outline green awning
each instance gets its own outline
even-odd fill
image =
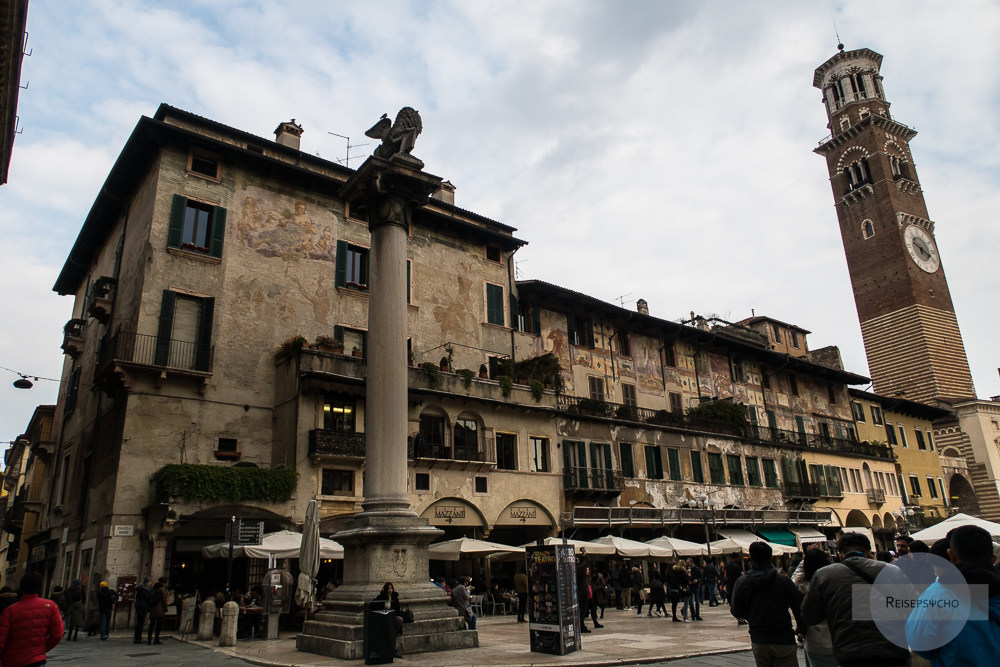
[[[755,531],[768,542],[770,542],[795,547],[796,543],[795,535],[787,530],[780,528],[760,528]]]

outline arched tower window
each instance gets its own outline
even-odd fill
[[[862,225],[863,237],[864,239],[868,239],[872,238],[875,234],[874,225],[870,219],[864,220]]]
[[[889,153],[888,157],[891,173],[894,180],[906,179],[907,180],[914,180],[909,164],[899,157]]]
[[[843,171],[847,178],[848,185],[846,192],[848,193],[866,184],[871,184],[871,179],[870,172],[867,158],[863,158],[846,166]]]

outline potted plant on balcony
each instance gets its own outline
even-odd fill
[[[511,377],[506,375],[502,375],[497,378],[501,388],[504,398],[509,397],[512,391],[513,385],[513,381]]]
[[[449,372],[449,361],[447,355],[441,358],[439,363],[440,371],[443,372]]]
[[[530,389],[532,396],[536,402],[540,402],[544,392],[544,386],[542,382],[538,380],[531,380]]]
[[[318,349],[323,351],[332,352],[339,354],[343,353],[344,346],[343,342],[337,340],[332,337],[324,335],[321,335],[317,337],[315,342]]]
[[[281,359],[288,357],[296,353],[304,346],[308,345],[308,340],[304,337],[300,335],[296,335],[284,341],[279,347],[275,354],[276,358]]]
[[[472,370],[467,368],[463,368],[458,370],[458,374],[462,376],[464,385],[467,389],[470,387],[475,374]]]
[[[479,368],[479,379],[488,379],[489,375],[487,367],[485,364],[481,364]]]
[[[439,367],[431,362],[425,362],[421,366],[428,376],[428,384],[431,389],[437,388],[439,381]]]
[[[352,351],[352,355],[355,357],[360,357],[362,356],[362,352],[361,348],[357,346],[353,346]]]

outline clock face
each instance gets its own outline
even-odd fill
[[[909,225],[904,232],[904,243],[912,260],[922,270],[928,273],[935,273],[940,266],[940,260],[937,248],[932,237],[923,229],[915,225]]]

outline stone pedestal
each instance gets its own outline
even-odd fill
[[[219,646],[234,646],[236,642],[239,608],[238,604],[232,600],[224,604],[221,613],[221,623],[219,641]]]
[[[209,599],[202,603],[200,607],[200,613],[198,626],[197,639],[200,641],[210,641],[214,635],[214,623],[216,612],[216,606],[214,600]]]
[[[456,610],[448,605],[445,593],[428,580],[428,545],[442,533],[412,512],[407,497],[407,368],[406,251],[408,230],[414,210],[425,204],[430,194],[438,188],[442,179],[422,172],[423,163],[409,155],[398,154],[386,159],[371,156],[342,188],[340,196],[352,204],[367,208],[372,239],[369,287],[368,358],[366,396],[366,449],[363,511],[333,537],[344,546],[344,584],[323,602],[324,607],[296,638],[297,649],[344,659],[357,659],[363,657],[363,605],[377,596],[386,582],[392,582],[402,605],[412,610],[416,622],[404,625],[404,633],[396,642],[397,650],[404,654],[479,646],[477,633],[466,629]]]

